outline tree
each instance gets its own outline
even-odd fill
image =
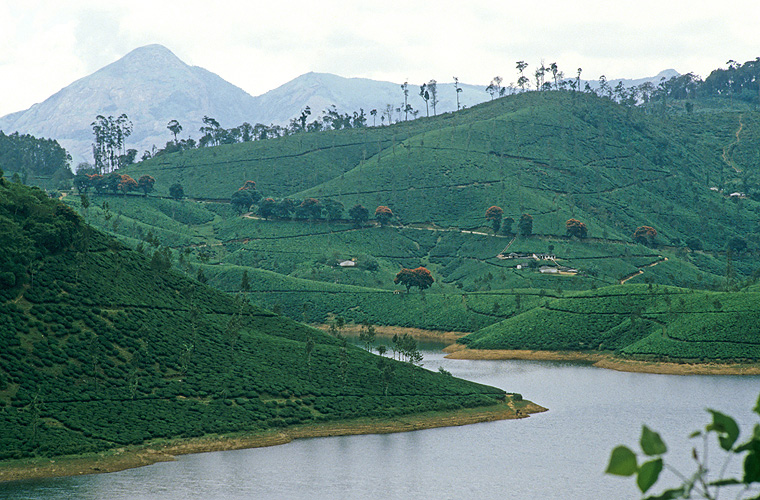
[[[496,206],[490,206],[486,211],[485,216],[486,220],[491,222],[494,234],[498,232],[501,226],[502,219],[503,213],[503,208]]]
[[[522,236],[531,236],[533,229],[533,217],[528,214],[523,214],[518,222],[518,230]]]
[[[375,213],[375,218],[380,222],[381,226],[387,225],[394,216],[393,212],[389,207],[385,206],[377,206]]]
[[[633,240],[638,243],[646,245],[650,245],[654,244],[655,237],[657,236],[657,231],[653,227],[647,226],[640,226],[636,228],[633,234]]]
[[[321,218],[322,210],[322,206],[318,200],[314,198],[307,198],[300,204],[296,210],[296,217],[301,218],[306,218],[314,220]]]
[[[370,114],[373,118],[373,127],[376,126],[376,123],[377,109],[372,109],[371,111],[370,109]]]
[[[529,82],[529,78],[525,77],[523,73],[528,66],[528,64],[521,60],[522,61],[517,61],[516,66],[520,76],[518,77],[517,85],[522,89],[520,90],[525,91],[525,87]]]
[[[375,327],[365,320],[362,325],[359,337],[359,340],[365,343],[365,348],[370,351],[375,338],[376,334]]]
[[[405,122],[408,118],[408,112],[409,108],[408,101],[408,96],[409,92],[408,87],[408,83],[406,80],[401,86],[404,96],[404,102]],[[391,121],[390,119],[391,117],[389,112],[389,125]]]
[[[172,132],[174,136],[174,140],[175,144],[178,144],[178,140],[177,136],[182,130],[183,129],[179,122],[175,119],[172,119],[167,125],[167,129],[168,129]]]
[[[176,200],[180,200],[185,197],[184,189],[182,185],[177,182],[170,186],[169,190],[169,194],[172,198]]]
[[[126,138],[131,135],[133,125],[125,113],[116,118],[112,116],[105,117],[99,114],[91,125],[94,135],[94,143],[92,144],[93,156],[95,160],[95,167],[98,173],[106,174],[111,172],[119,167],[120,162],[126,162],[122,157],[126,158],[127,155],[125,145]]]
[[[152,176],[148,175],[144,175],[139,178],[138,183],[138,188],[144,192],[145,196],[154,189],[155,180]]]
[[[336,200],[330,199],[325,199],[323,205],[327,215],[328,220],[338,220],[342,217],[344,210],[344,205],[340,202]]]
[[[426,106],[426,116],[429,117],[429,110],[428,103],[430,99],[430,93],[428,89],[428,85],[424,83],[420,86],[420,90],[419,94],[425,102]]]
[[[274,214],[277,207],[277,203],[274,199],[270,198],[264,198],[259,205],[259,215],[265,218],[265,219],[269,219]]]
[[[364,207],[360,204],[355,204],[348,212],[350,218],[355,222],[357,226],[360,226],[368,221],[369,215],[368,209]]]
[[[404,268],[398,273],[394,279],[394,284],[401,284],[405,286],[408,294],[411,287],[416,287],[420,289],[420,291],[427,289],[435,282],[429,270],[424,267],[419,267],[415,269],[408,269]]]
[[[486,90],[491,96],[492,101],[495,95],[496,96],[500,97],[504,95],[506,91],[506,89],[500,85],[503,80],[501,76],[496,76],[486,88]]]
[[[244,270],[241,281],[241,291],[246,293],[250,291],[250,282],[248,272],[247,270]]]
[[[436,117],[436,107],[438,102],[437,91],[437,83],[435,79],[431,79],[427,85],[427,90],[429,94],[430,99],[430,103],[433,109],[434,115]]]
[[[572,218],[566,221],[566,232],[567,236],[572,237],[574,236],[580,239],[583,239],[587,237],[588,231],[585,223],[581,222],[576,219]]]
[[[756,500],[760,481],[760,425],[756,424],[754,429],[747,441],[737,445],[740,432],[739,426],[733,417],[708,408],[712,421],[704,429],[692,433],[690,438],[701,438],[703,451],[701,455],[696,446],[692,449],[692,458],[696,465],[696,471],[691,474],[684,474],[664,462],[664,456],[669,449],[659,434],[644,425],[639,442],[642,453],[638,454],[626,446],[620,445],[612,450],[606,473],[626,477],[636,476],[636,483],[643,495],[654,486],[663,470],[671,470],[681,483],[678,487],[666,489],[659,495],[647,498],[667,500],[682,498],[700,498],[713,500],[718,498],[722,489],[726,489],[725,493],[737,493],[736,498],[746,498],[750,494]],[[719,446],[725,453],[724,466],[718,471],[718,477],[714,477],[715,469],[708,466],[709,439],[711,435],[715,436]],[[732,459],[743,459],[743,471],[741,477],[728,478],[724,476],[728,463]],[[760,416],[760,397],[753,411]],[[639,464],[639,458],[644,462]]]
[[[515,221],[515,219],[511,217],[507,217],[502,220],[501,228],[503,233],[507,235],[509,235],[513,234],[513,232],[512,227]]]
[[[230,203],[237,208],[240,213],[244,213],[248,211],[252,205],[256,204],[261,199],[261,195],[256,188],[256,181],[248,180],[231,196]]]
[[[138,183],[129,175],[124,174],[120,176],[120,181],[117,188],[119,191],[126,195],[127,192],[139,189],[138,188]]]
[[[457,111],[461,110],[460,109],[460,99],[459,95],[462,91],[462,87],[459,87],[458,77],[454,76],[453,78],[454,80],[454,84],[456,92],[457,106]]]

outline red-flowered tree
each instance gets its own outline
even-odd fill
[[[119,191],[126,195],[127,192],[139,189],[138,188],[138,183],[130,176],[122,173],[120,181],[117,187]]]
[[[419,267],[415,269],[408,269],[404,268],[398,273],[394,279],[394,284],[401,284],[405,286],[408,292],[411,287],[416,287],[422,290],[429,288],[434,282],[432,275],[425,267]]]
[[[503,208],[496,206],[490,206],[486,211],[485,216],[486,220],[490,222],[492,226],[494,234],[498,232],[501,226],[502,219],[503,213]]]
[[[566,234],[571,237],[574,236],[580,239],[586,238],[588,234],[588,230],[586,224],[576,219],[572,218],[566,221]]]
[[[394,216],[393,212],[389,207],[385,206],[377,206],[375,213],[375,218],[380,222],[381,226],[387,225]]]
[[[633,234],[633,238],[635,242],[647,245],[652,245],[656,236],[657,236],[657,231],[653,227],[647,226],[641,226],[636,228],[635,232]]]

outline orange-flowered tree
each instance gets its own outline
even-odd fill
[[[652,245],[656,236],[657,236],[657,231],[653,227],[647,226],[638,226],[633,234],[633,238],[635,242],[647,245]]]
[[[485,217],[487,221],[491,222],[494,234],[498,232],[501,226],[502,219],[503,213],[503,209],[498,206],[491,206],[486,210]]]
[[[398,273],[394,279],[394,283],[404,285],[408,292],[411,287],[416,287],[422,290],[429,288],[434,282],[432,275],[426,268],[421,266],[415,269],[410,269],[404,268]]]
[[[566,221],[566,234],[571,237],[574,236],[580,239],[586,238],[588,234],[588,230],[586,224],[576,219],[572,218]]]
[[[139,189],[138,188],[138,183],[130,176],[122,173],[120,181],[118,184],[117,189],[121,192],[126,195],[127,192]]]
[[[389,207],[385,206],[377,206],[375,213],[375,218],[380,222],[381,226],[387,225],[394,216],[393,212]]]

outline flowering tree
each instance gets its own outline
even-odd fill
[[[392,211],[389,207],[385,206],[377,206],[375,213],[375,218],[380,222],[381,226],[387,225],[393,217],[394,215]]]
[[[588,230],[585,224],[576,219],[572,218],[566,221],[566,234],[571,237],[574,236],[580,239],[586,238],[588,234]]]
[[[494,234],[498,232],[500,228],[503,214],[503,208],[496,206],[490,206],[486,211],[485,216],[486,220],[491,222]]]
[[[415,269],[408,269],[404,268],[398,273],[394,279],[394,284],[401,284],[405,286],[408,292],[411,287],[416,287],[422,290],[429,288],[434,283],[434,279],[429,271],[424,267],[419,267]]]
[[[653,227],[647,226],[641,226],[636,228],[635,232],[633,234],[633,238],[635,242],[647,245],[652,245],[657,234],[657,231]]]

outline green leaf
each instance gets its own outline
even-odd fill
[[[760,397],[759,395],[758,400],[756,405],[753,409],[753,411],[759,415],[760,415]]]
[[[637,460],[635,454],[628,448],[622,445],[613,449],[607,469],[605,473],[623,476],[630,476],[636,473],[638,469]]]
[[[644,463],[639,469],[637,479],[637,484],[642,493],[645,493],[656,482],[663,467],[663,462],[661,458],[660,458]]]
[[[742,482],[734,478],[728,478],[730,479],[725,479],[713,481],[708,483],[709,486],[716,486],[720,487],[724,486],[737,485],[743,484]]]
[[[716,431],[718,435],[718,439],[721,447],[725,450],[731,450],[739,435],[739,428],[734,419],[722,413],[712,410],[708,410],[713,416],[713,423],[708,425],[706,428],[707,431]]]
[[[702,432],[700,431],[693,431],[689,436],[689,438],[693,438],[698,437],[702,435]]]
[[[647,456],[662,455],[668,450],[665,444],[658,433],[653,431],[644,425],[642,428],[642,432],[640,440],[640,444],[643,451]]]
[[[744,475],[743,479],[744,483],[749,484],[753,482],[760,481],[760,456],[754,452],[750,452],[746,457],[744,463]]]
[[[663,491],[660,495],[647,497],[645,500],[671,500],[679,498],[684,498],[685,491],[683,487],[679,487],[681,488],[670,489]]]

